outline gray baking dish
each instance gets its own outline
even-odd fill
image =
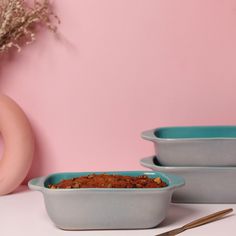
[[[155,171],[160,171],[169,174],[179,175],[184,177],[186,183],[184,187],[176,191],[173,195],[172,202],[191,203],[236,203],[236,167],[177,167],[163,166],[158,163],[158,159],[154,156],[141,159],[140,164],[145,167],[149,168]]]
[[[141,134],[142,138],[154,142],[155,153],[160,163],[166,166],[236,166],[236,126],[188,126],[184,127],[163,127],[146,131]]]
[[[28,185],[30,189],[41,191],[43,194],[47,211],[49,216],[56,226],[62,229],[69,230],[100,229],[127,229],[150,228],[156,226],[166,218],[167,209],[171,200],[172,194],[176,189],[184,185],[184,178],[163,173],[150,171],[131,171],[119,172],[88,172],[66,173],[58,173],[43,177],[36,178],[29,181]],[[159,177],[169,185],[163,188],[132,188],[128,189],[108,188],[55,189],[47,188],[48,184],[54,184],[63,179],[67,179],[92,174],[102,174],[100,173],[113,174],[135,176],[146,175],[152,178]]]

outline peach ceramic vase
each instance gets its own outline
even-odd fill
[[[34,154],[34,136],[31,127],[30,123],[25,114],[16,102],[6,95],[0,94],[0,132],[2,136],[3,140],[3,155],[0,161],[0,195],[8,194],[14,191],[22,182],[26,176],[31,166]]]

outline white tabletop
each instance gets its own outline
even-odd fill
[[[156,229],[134,230],[113,230],[91,231],[64,231],[55,227],[47,215],[45,208],[42,194],[38,192],[29,191],[26,186],[21,186],[18,192],[13,194],[0,197],[0,235],[6,236],[10,235],[11,236],[53,236],[62,235],[69,236],[67,235],[75,236],[73,235],[88,236],[92,235],[101,236],[119,236],[123,235],[138,236],[152,236],[183,225],[193,220],[211,213],[228,208],[234,208],[236,212],[236,204],[171,204],[166,218]],[[236,235],[236,217],[233,213],[232,215],[221,220],[198,227],[184,232],[179,235],[197,236],[202,235]]]

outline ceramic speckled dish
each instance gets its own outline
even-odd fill
[[[193,126],[189,127],[163,127],[142,132],[142,138],[154,142],[155,153],[160,163],[165,166],[236,166],[236,126]]]
[[[163,166],[159,163],[157,158],[154,156],[141,159],[140,164],[155,171],[160,171],[169,174],[179,175],[184,177],[186,182],[185,186],[174,193],[172,199],[174,202],[191,203],[236,203],[236,186],[235,182],[236,178],[236,167],[187,167]]]
[[[97,229],[120,229],[149,228],[157,226],[165,218],[172,195],[175,189],[184,185],[184,179],[181,177],[158,172],[146,171],[128,171],[124,172],[88,172],[66,173],[58,173],[44,177],[41,177],[30,180],[28,184],[30,189],[41,191],[43,194],[48,215],[57,227],[68,230]],[[169,185],[163,188],[133,188],[128,189],[108,188],[58,189],[53,189],[47,188],[48,184],[54,184],[63,179],[68,179],[76,177],[94,174],[99,174],[104,173],[109,174],[113,174],[133,176],[146,175],[151,178],[159,177]]]

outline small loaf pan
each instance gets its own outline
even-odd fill
[[[163,166],[158,162],[158,158],[153,156],[141,159],[140,164],[145,167],[149,168],[155,171],[159,171],[171,174],[183,176],[187,184],[182,188],[176,191],[173,195],[172,202],[191,203],[236,203],[236,186],[235,182],[236,176],[236,167],[183,167]]]
[[[149,140],[154,143],[156,157],[158,156],[159,163],[166,166],[236,166],[236,126],[192,126],[190,127],[165,127],[144,131],[141,135],[143,139]]]
[[[174,190],[180,186],[184,185],[184,181],[182,177],[151,171],[120,171],[116,172],[88,172],[66,173],[58,173],[44,177],[35,178],[29,181],[28,185],[30,189],[41,191],[43,194],[47,211],[49,216],[56,226],[65,230],[103,229],[127,229],[150,228],[154,227],[164,220]],[[169,185],[167,187],[159,188],[91,188],[69,189],[53,189],[47,188],[48,184],[54,184],[64,179],[66,179],[93,174],[102,174],[100,173],[133,176],[145,175],[151,178],[155,178],[159,177]]]

